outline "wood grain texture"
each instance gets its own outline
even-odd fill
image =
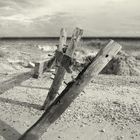
[[[52,104],[56,97],[59,89],[61,85],[65,75],[66,71],[64,67],[60,65],[58,68],[57,72],[52,84],[49,93],[48,91],[48,95],[42,107],[42,109],[46,109],[45,110]],[[82,30],[78,28],[77,27],[74,31],[74,32],[72,36],[71,42],[66,51],[66,54],[70,56],[71,57],[73,55],[74,51],[77,46],[77,44],[81,37],[83,33],[83,30]],[[63,31],[62,31],[61,29],[60,36],[60,44],[59,51],[63,49],[63,48],[66,43],[65,40],[66,42],[66,34],[63,29]]]
[[[43,73],[44,66],[45,62],[36,62],[35,65],[33,78],[41,78]]]
[[[42,107],[42,109],[46,109],[54,100],[56,96],[60,86],[64,77],[65,73],[65,71],[63,67],[59,66],[57,70],[56,74],[50,89],[47,96],[45,101]],[[64,46],[66,43],[66,38],[67,38],[65,29],[63,27],[60,32],[60,37],[58,49],[59,53],[60,51],[61,53]],[[56,60],[55,60],[58,65],[61,65],[59,64],[61,61],[60,59],[59,62]]]
[[[54,55],[50,60],[46,61],[38,62],[35,63],[34,74],[33,73],[33,78],[41,78],[44,72],[49,71],[55,64],[56,57]]]
[[[105,48],[101,49],[94,60],[92,60],[90,64],[81,71],[74,81],[71,81],[68,85],[56,99],[52,104],[45,112],[41,117],[31,128],[27,130],[19,140],[39,140],[40,138],[43,134],[53,122],[55,122],[68,107],[80,93],[84,88],[94,77],[94,75],[97,75],[119,51],[120,51],[121,47],[120,45],[113,41],[110,41],[110,42]]]

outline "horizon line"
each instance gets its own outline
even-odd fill
[[[52,39],[50,38],[54,39],[58,39],[60,37],[58,36],[4,36],[2,37],[1,35],[0,39],[38,39],[36,38],[41,39]],[[135,39],[136,39],[140,38],[140,36],[83,36],[82,39],[107,39],[111,38],[109,39],[113,38],[111,39],[115,38],[113,39],[119,39],[123,38],[126,39],[124,38],[128,39],[132,39],[130,38]],[[67,37],[68,39],[72,37],[70,36]]]

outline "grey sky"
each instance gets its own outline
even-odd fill
[[[76,26],[80,27],[84,29],[84,35],[87,36],[140,36],[140,0],[0,0],[0,36],[55,36],[59,35],[59,31],[61,27],[65,27],[68,31],[69,35]]]

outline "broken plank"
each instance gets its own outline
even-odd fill
[[[58,68],[57,72],[54,79],[49,92],[48,93],[47,97],[42,107],[42,109],[45,109],[46,110],[52,103],[55,99],[57,95],[59,89],[61,85],[65,75],[66,71],[64,67],[60,65]],[[83,30],[79,29],[80,28],[76,28],[74,31],[73,35],[72,36],[70,44],[67,49],[66,51],[66,55],[67,55],[71,57],[73,55],[74,51],[77,46],[77,44],[81,37],[83,33]],[[65,46],[63,45],[67,43],[65,41],[67,41],[63,38],[65,38],[65,35],[62,31],[60,34],[60,46],[61,46]],[[61,47],[62,50],[63,47]],[[62,39],[63,41],[61,41]],[[66,61],[65,63],[67,63]]]
[[[43,73],[44,66],[45,62],[36,62],[35,65],[33,78],[41,78]]]
[[[50,70],[50,68],[54,65],[58,63],[60,63],[61,60],[57,60],[56,56],[52,57],[49,61],[36,62],[35,65],[35,69],[33,77],[36,78],[41,78],[43,73],[46,71]],[[63,49],[66,44],[66,33],[64,28],[62,28],[60,32],[60,37],[59,44],[57,48],[57,51],[62,52],[63,52]]]
[[[111,42],[104,48],[100,50],[95,59],[90,62],[79,74],[74,81],[71,81],[68,85],[56,99],[35,124],[26,131],[19,139],[20,140],[39,140],[42,135],[44,134],[51,124],[55,122],[69,106],[80,93],[85,88],[95,75],[98,75],[101,71],[116,54],[120,51],[121,47],[119,44],[113,41],[109,41]]]
[[[65,74],[65,69],[63,67],[59,66],[58,68],[54,79],[48,94],[41,109],[46,109],[54,100],[57,94],[63,79]],[[66,43],[66,39],[67,37],[65,29],[62,28],[60,32],[60,38],[59,42],[58,51],[62,51],[63,48]],[[62,60],[59,60],[60,62],[57,62],[58,60],[55,60],[57,61],[55,62],[60,64],[61,61]]]

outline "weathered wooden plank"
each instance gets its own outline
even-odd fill
[[[61,31],[60,31],[60,39],[59,39],[59,44],[57,49],[56,55],[59,54],[58,56],[56,56],[55,61],[56,61],[56,65],[59,66],[62,59],[62,56],[63,56],[63,49],[66,44],[67,36],[65,29],[63,28],[61,29]],[[60,56],[59,55],[60,55]]]
[[[57,70],[56,75],[54,79],[48,94],[46,99],[42,107],[42,109],[46,109],[51,102],[52,100],[52,103],[54,99],[57,94],[58,91],[62,81],[64,77],[65,71],[65,69],[63,67],[59,66]],[[66,43],[66,39],[67,37],[66,32],[63,28],[62,30],[61,28],[60,35],[58,50],[56,50],[62,52],[62,50],[64,46]],[[60,65],[61,60],[55,60],[57,65]],[[63,72],[62,74],[60,73]]]
[[[44,67],[45,62],[41,61],[43,62],[36,62],[35,64],[34,73],[33,77],[36,78],[41,78],[43,73]]]
[[[34,74],[33,73],[33,78],[41,78],[43,73],[50,70],[51,69],[54,64],[55,66],[55,59],[56,59],[54,55],[50,60],[38,62],[35,63]]]
[[[64,76],[66,72],[65,68],[64,67],[60,65],[58,69],[55,77],[52,84],[49,93],[48,91],[48,95],[42,107],[42,109],[47,109],[50,104],[54,101],[57,95],[59,89],[61,85],[64,78]],[[71,42],[66,51],[66,55],[69,55],[70,57],[72,56],[74,51],[77,46],[77,44],[81,37],[83,33],[83,30],[82,30],[78,28],[77,27],[74,31],[73,35],[72,36]],[[61,31],[60,38],[60,44],[59,44],[61,47],[61,51],[63,47],[66,43],[65,34],[62,32]],[[66,61],[65,63],[67,63]]]
[[[48,70],[54,65],[56,64],[54,63],[59,63],[60,60],[58,61],[55,55],[54,57],[53,57],[48,61],[36,62],[35,65],[34,73],[33,77],[36,78],[41,78],[43,73]],[[57,50],[58,51],[62,52],[63,47],[66,45],[66,33],[64,28],[62,28],[60,32],[60,36],[61,34],[59,44]]]
[[[73,57],[73,54],[75,53],[73,53],[77,47],[77,45],[83,34],[83,30],[82,30],[78,28],[77,27],[74,31],[74,32],[72,36],[70,44],[66,51],[66,55],[71,56],[69,57]]]
[[[62,51],[64,47],[66,44],[67,36],[66,32],[64,28],[62,28],[60,32],[60,36],[58,48],[57,50],[60,51]]]
[[[68,107],[73,101],[80,93],[84,88],[92,79],[96,75],[100,73],[101,71],[116,54],[120,51],[121,47],[120,45],[113,41],[111,41],[105,48],[101,49],[94,60],[92,60],[90,64],[81,71],[74,81],[70,82],[68,85],[56,99],[52,104],[45,112],[37,122],[22,135],[19,139],[20,140],[39,140],[41,136],[55,120],[57,120],[61,115]]]
[[[54,56],[48,61],[44,61],[44,64],[43,73],[50,70],[54,64],[55,62],[55,56]]]
[[[36,62],[35,65],[34,71],[33,78],[42,78],[43,73],[50,70],[51,69],[54,64],[55,66],[55,56],[53,56],[50,60],[46,61]]]

